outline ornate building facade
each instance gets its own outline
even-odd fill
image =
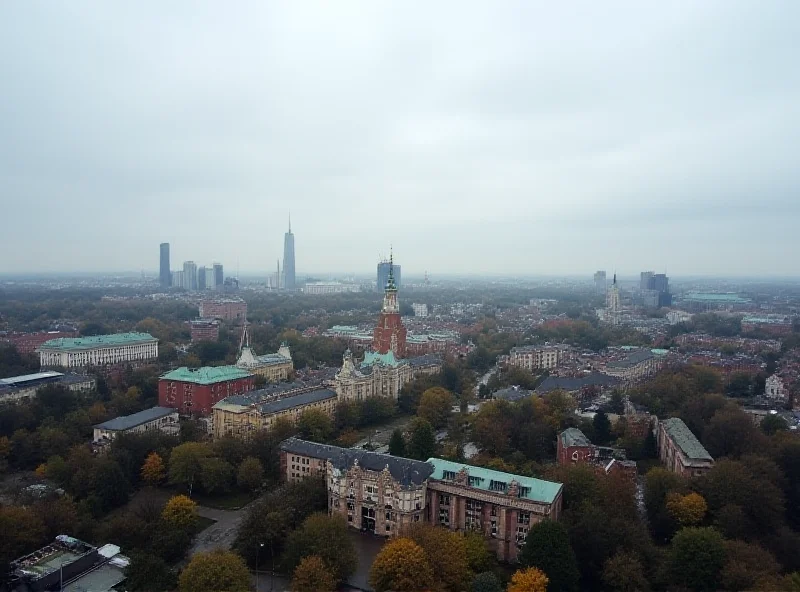
[[[407,329],[403,324],[401,319],[398,296],[398,289],[395,283],[392,260],[390,260],[389,274],[384,294],[382,309],[376,326],[373,333],[373,349],[376,353],[383,354],[393,353],[396,358],[404,358],[406,354]]]
[[[294,369],[290,350],[286,342],[282,343],[277,353],[258,356],[253,352],[249,342],[249,335],[245,321],[240,346],[240,354],[235,366],[254,375],[264,376],[268,382],[276,382],[284,380],[288,380]]]
[[[433,466],[429,463],[356,449],[348,449],[314,443],[292,437],[281,444],[281,472],[285,480],[294,481],[317,474],[324,474],[328,495],[328,513],[342,515],[353,528],[383,536],[396,536],[404,526],[425,520],[426,488],[428,478],[433,471]]]
[[[344,354],[342,367],[335,377],[335,389],[340,400],[364,400],[371,397],[387,397],[397,399],[403,385],[420,375],[440,372],[442,365],[442,358],[435,354],[431,354],[403,360],[396,359],[392,351],[382,354],[374,352],[367,352],[362,362],[358,365],[354,362],[352,353],[349,349]]]
[[[42,344],[36,351],[40,357],[40,365],[44,368],[50,367],[79,368],[91,366],[104,366],[123,363],[148,361],[158,359],[158,340],[149,334],[132,332],[116,334],[85,337],[52,339]]]

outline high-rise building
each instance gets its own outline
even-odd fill
[[[207,275],[206,276],[207,268],[204,266],[199,266],[197,272],[197,278],[198,290],[202,291],[206,289],[207,285],[206,281]]]
[[[178,271],[171,271],[171,286],[179,288],[184,288],[184,273],[182,269]]]
[[[655,274],[651,270],[646,272],[640,272],[640,290],[644,291],[645,290],[653,290],[652,284],[653,278]]]
[[[606,321],[613,325],[619,325],[621,322],[621,311],[622,313],[619,291],[616,279],[616,272],[613,277],[612,285],[607,294],[606,315]]]
[[[205,270],[205,290],[215,290],[222,288],[216,284],[216,277],[215,270],[208,266]],[[199,282],[199,276],[198,278],[198,284]]]
[[[185,261],[183,265],[183,288],[189,291],[196,291],[198,287],[197,280],[197,265],[192,261]]]
[[[386,288],[388,283],[390,268],[393,274],[394,283],[398,289],[401,287],[401,266],[393,263],[391,260],[385,260],[378,263],[377,268],[376,291],[384,291]]]
[[[159,277],[161,289],[166,289],[170,287],[172,283],[171,281],[170,260],[170,247],[169,243],[160,243],[160,273]]]
[[[283,275],[283,288],[293,291],[296,287],[295,262],[295,245],[294,236],[291,230],[291,222],[289,219],[289,228],[287,233],[285,233],[284,246]]]
[[[599,294],[605,294],[607,289],[606,271],[597,271],[594,275],[595,292]]]
[[[213,263],[213,277],[214,275],[213,289],[217,290],[221,290],[224,283],[223,265],[220,263]],[[208,287],[208,280],[207,285]]]

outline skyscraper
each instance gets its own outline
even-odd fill
[[[394,282],[398,289],[401,287],[401,266],[393,263],[391,260],[385,260],[378,263],[377,268],[376,291],[384,291],[388,283],[390,269],[392,271]]]
[[[199,266],[197,272],[197,276],[198,290],[202,291],[207,288],[206,279],[206,274],[207,268],[204,266]]]
[[[197,265],[192,261],[185,261],[183,265],[183,288],[189,291],[196,291],[198,286],[197,281]]]
[[[655,275],[653,271],[649,271],[645,272],[640,272],[640,290],[653,290],[653,279]]]
[[[163,289],[168,289],[171,285],[170,258],[170,247],[169,243],[160,243],[160,273],[159,277],[160,281],[160,287]]]
[[[213,263],[214,286],[214,290],[221,290],[224,283],[223,265],[220,263]]]
[[[607,290],[607,286],[606,271],[597,271],[594,275],[595,292],[599,294],[605,294]]]
[[[284,246],[283,277],[283,287],[288,290],[294,290],[296,287],[295,264],[295,247],[294,236],[291,229],[291,221],[289,218],[289,228],[287,233],[285,233]]]

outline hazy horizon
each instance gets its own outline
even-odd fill
[[[281,253],[290,211],[299,277],[304,274],[374,273],[376,261],[392,246],[405,276],[584,276],[597,270],[664,271],[677,277],[791,278],[799,275],[790,255],[800,251],[796,222],[800,219],[800,176],[795,153],[800,130],[800,71],[794,63],[800,36],[800,4],[786,0],[761,3],[729,0],[659,4],[578,2],[561,5],[541,2],[337,3],[244,2],[231,5],[192,2],[116,4],[93,1],[60,4],[37,1],[0,4],[0,75],[6,84],[0,99],[0,184],[3,195],[0,274],[44,274],[71,269],[94,273],[158,268],[158,243],[170,242],[173,271],[190,259],[201,265],[222,261],[227,273],[271,273]]]

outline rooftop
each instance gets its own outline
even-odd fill
[[[42,344],[39,349],[72,351],[73,350],[88,350],[103,347],[130,345],[141,343],[158,342],[155,338],[147,333],[130,332],[117,334],[70,338],[60,338],[49,340]]]
[[[258,407],[260,413],[265,414],[277,413],[295,407],[309,404],[329,399],[335,399],[337,395],[334,390],[326,389],[320,389],[307,392],[260,404]]]
[[[262,388],[227,397],[223,401],[231,405],[249,406],[255,404],[266,402],[271,399],[283,396],[289,396],[294,391],[301,391],[304,389],[308,391],[318,388],[322,388],[322,381],[294,381],[292,382],[281,382],[266,385]]]
[[[372,452],[360,449],[349,449],[315,443],[292,437],[281,443],[280,447],[282,451],[298,454],[314,458],[323,458],[330,461],[335,468],[341,470],[347,470],[356,463],[363,468],[373,471],[378,472],[388,469],[393,478],[403,486],[420,485],[432,474],[434,468],[430,461],[424,462]]]
[[[712,293],[690,292],[682,296],[683,300],[699,302],[719,303],[742,304],[746,304],[752,301],[748,298],[744,298],[732,293]]]
[[[120,416],[94,426],[96,428],[112,431],[124,431],[169,415],[176,412],[175,408],[161,407],[157,406],[126,416]]]
[[[536,389],[536,393],[546,393],[555,390],[576,391],[586,386],[612,386],[618,384],[618,379],[599,373],[593,373],[586,376],[577,378],[572,378],[548,376]]]
[[[366,352],[364,359],[361,364],[361,367],[370,366],[374,364],[381,364],[389,366],[397,366],[402,362],[395,358],[393,351],[390,351],[384,354],[371,351]]]
[[[64,376],[63,373],[52,371],[44,371],[46,372],[41,372],[11,377],[0,379],[0,386],[23,386],[25,383],[38,381],[46,379],[58,378]]]
[[[251,374],[235,366],[220,366],[216,367],[207,367],[195,368],[181,367],[166,373],[159,377],[163,380],[171,380],[185,382],[190,382],[203,385],[208,385],[231,380],[249,377]]]
[[[434,471],[430,478],[442,481],[449,481],[462,470],[468,473],[470,486],[480,490],[499,492],[507,492],[512,481],[519,483],[519,498],[545,503],[553,503],[562,489],[562,484],[524,476],[516,475],[484,468],[467,465],[436,458],[430,458],[427,462],[433,465]]]
[[[496,399],[501,399],[509,401],[516,401],[532,395],[533,391],[516,386],[511,386],[498,390],[491,395]]]
[[[701,460],[714,461],[711,456],[683,421],[679,418],[670,418],[662,422],[666,432],[669,436],[681,450],[686,457],[693,460]]]
[[[567,428],[559,436],[564,447],[577,446],[591,446],[591,442],[579,428]]]

